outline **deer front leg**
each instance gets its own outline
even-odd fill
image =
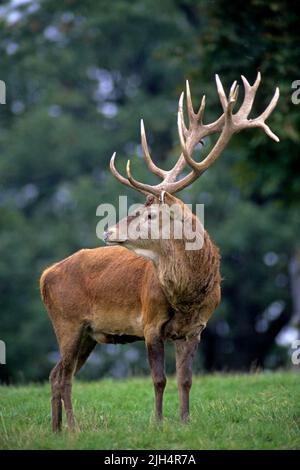
[[[163,395],[166,384],[165,368],[164,359],[164,343],[161,337],[157,335],[150,334],[145,337],[149,363],[151,370],[155,393],[155,405],[156,417],[158,420],[162,420],[163,414]]]
[[[193,359],[195,355],[199,341],[199,337],[193,337],[192,339],[186,340],[179,340],[175,341],[176,355],[176,370],[179,393],[180,405],[180,417],[183,422],[187,422],[189,418],[189,395],[192,384],[192,367]]]

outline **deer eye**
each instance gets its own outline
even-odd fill
[[[148,220],[155,219],[155,214],[153,214],[149,213],[148,216]]]

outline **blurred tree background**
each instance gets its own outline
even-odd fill
[[[84,0],[12,0],[0,4],[0,79],[6,83],[6,105],[0,105],[0,337],[7,344],[7,366],[0,365],[0,381],[44,380],[58,354],[52,327],[40,299],[38,281],[43,268],[81,248],[98,246],[102,243],[96,236],[96,207],[104,202],[117,204],[119,194],[127,194],[131,203],[143,201],[138,194],[121,186],[108,172],[110,155],[116,150],[119,154],[118,165],[121,170],[129,156],[133,157],[135,174],[145,181],[152,180],[142,163],[138,132],[140,116],[144,118],[151,150],[156,162],[167,169],[180,154],[176,125],[177,101],[185,79],[189,78],[196,103],[204,92],[207,97],[207,122],[221,113],[214,82],[214,73],[219,73],[226,87],[242,74],[253,82],[259,69],[262,74],[262,84],[258,93],[253,116],[264,108],[278,84],[281,92],[279,104],[270,119],[270,126],[281,139],[278,145],[259,130],[251,130],[236,136],[217,163],[191,187],[180,194],[185,202],[205,203],[205,226],[220,247],[222,255],[223,300],[204,333],[197,363],[198,370],[248,370],[254,367],[276,368],[290,365],[291,341],[297,338],[300,314],[299,169],[299,106],[292,103],[292,83],[300,77],[298,53],[300,42],[296,2],[282,0],[238,2],[187,0],[129,0],[99,1]],[[129,345],[97,347],[80,376],[96,379],[106,374],[116,377],[146,372],[148,368],[143,343]],[[174,372],[174,362],[168,361],[168,372]],[[213,143],[208,140],[204,152]]]

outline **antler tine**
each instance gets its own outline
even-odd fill
[[[184,137],[181,118],[179,113],[178,111],[177,127],[178,125],[178,133],[180,141],[182,152],[182,153],[187,164],[194,169],[198,171],[197,165],[191,157],[188,151]]]
[[[237,81],[235,80],[232,84],[230,90],[229,97],[231,97],[234,93],[236,89],[237,85]]]
[[[258,88],[260,84],[261,80],[261,74],[259,70],[257,73],[257,76],[255,81],[253,85],[254,90],[256,91]]]
[[[110,163],[110,170],[114,177],[123,184],[129,187],[134,189],[135,187],[129,180],[120,174],[116,168],[115,163],[116,152],[114,152],[111,158]],[[140,190],[143,194],[147,194],[149,193],[145,190],[140,189]]]
[[[159,192],[160,185],[153,186],[142,183],[139,182],[132,177],[130,170],[130,160],[128,160],[126,168],[127,178],[121,175],[116,168],[115,163],[116,152],[115,151],[111,158],[110,163],[110,169],[113,176],[123,184],[132,188],[137,189],[144,194],[148,194],[149,192],[153,194],[158,194]],[[143,150],[144,157],[148,167],[153,173],[160,177],[165,179],[169,172],[161,169],[155,165],[151,157],[148,146],[146,136],[143,120],[141,118],[141,142]]]
[[[247,118],[252,108],[256,93],[256,92],[261,81],[261,75],[259,71],[258,71],[256,79],[253,85],[251,86],[246,78],[242,75],[241,76],[243,83],[245,92],[244,99],[239,111],[240,112]]]
[[[224,112],[225,112],[227,108],[227,100],[222,83],[220,79],[218,74],[216,74],[215,77],[217,88],[218,93],[221,103]]]
[[[127,163],[126,168],[126,172],[128,180],[134,188],[135,188],[145,193],[149,192],[154,194],[158,194],[157,193],[156,191],[153,191],[153,186],[142,183],[133,178],[131,174],[130,167],[130,160],[128,160]]]
[[[277,87],[276,86],[275,92],[269,104],[265,110],[260,116],[255,119],[258,120],[265,120],[268,118],[275,108],[277,104],[280,94],[279,88]]]
[[[249,127],[261,127],[265,132],[268,136],[276,142],[279,142],[280,140],[277,135],[272,132],[270,128],[265,122],[265,121],[270,115],[276,106],[280,95],[280,92],[278,87],[277,86],[274,94],[269,104],[265,110],[261,115],[254,119],[249,121]]]
[[[166,172],[155,165],[151,157],[148,146],[147,141],[144,124],[143,119],[141,119],[141,140],[143,151],[144,157],[148,167],[151,172],[162,178],[164,178],[166,174]]]
[[[186,136],[188,134],[188,130],[185,124],[184,118],[183,107],[184,92],[182,92],[179,99],[178,106],[178,114],[180,115],[181,123],[184,135]]]
[[[195,115],[192,102],[191,93],[190,89],[189,82],[190,81],[186,80],[186,97],[189,120],[191,121],[194,120],[195,116]]]
[[[185,141],[183,128],[182,123],[181,115],[180,111],[178,111],[177,122],[178,132],[181,146],[185,159],[187,159],[189,158],[188,153],[186,147],[186,143]]]
[[[128,186],[131,187],[132,187],[127,178],[123,177],[118,171],[115,166],[115,162],[116,152],[114,152],[111,158],[110,163],[110,170],[113,175],[118,180],[123,184]]]
[[[239,85],[237,85],[237,81],[234,81],[230,89],[229,96],[229,100],[233,100],[232,99],[235,101],[237,100],[239,89]]]
[[[230,117],[232,113],[233,108],[237,100],[239,88],[238,84],[237,86],[235,81],[234,83],[235,84],[234,88],[232,85],[229,96],[228,104],[226,112],[229,116]]]
[[[206,100],[205,95],[203,95],[199,109],[197,114],[197,118],[199,123],[202,124],[203,120],[203,117],[205,109],[205,102]]]

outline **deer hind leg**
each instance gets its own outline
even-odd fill
[[[61,384],[61,392],[62,400],[64,405],[67,421],[69,431],[75,431],[75,422],[72,403],[72,397],[71,399],[72,391],[72,381],[74,373],[76,362],[75,353],[70,361],[63,361],[62,375]]]
[[[149,333],[145,334],[145,338],[148,356],[149,363],[151,370],[155,393],[155,410],[157,420],[162,420],[163,416],[163,397],[164,391],[166,384],[165,367],[164,358],[164,340],[157,334]]]
[[[180,417],[183,422],[187,422],[189,418],[189,395],[192,384],[192,365],[199,341],[199,337],[194,337],[193,339],[187,340],[179,340],[175,341],[176,357],[176,370],[179,393],[180,407]]]
[[[63,402],[66,413],[68,426],[70,430],[73,430],[75,426],[71,398],[72,379],[76,361],[76,354],[74,350],[73,354],[70,352],[67,356],[62,355],[62,359],[57,364],[50,374],[50,379],[52,395],[51,406],[52,404],[52,428],[53,432],[57,432],[61,430],[62,424],[62,404]]]
[[[63,334],[57,334],[61,355],[61,359],[52,371],[50,375],[50,379],[52,392],[52,428],[54,432],[60,431],[62,422],[62,402],[64,405],[68,427],[72,432],[75,428],[75,423],[71,397],[72,391],[72,382],[73,376],[79,365],[80,359],[80,368],[88,357],[86,349],[85,350],[87,335],[85,326],[73,327],[70,324],[60,325],[59,332],[63,331]]]
[[[52,428],[53,432],[57,432],[61,430],[62,418],[62,404],[61,389],[60,385],[61,381],[62,365],[60,360],[51,372],[50,377],[51,388],[52,398],[51,402],[52,412]]]

